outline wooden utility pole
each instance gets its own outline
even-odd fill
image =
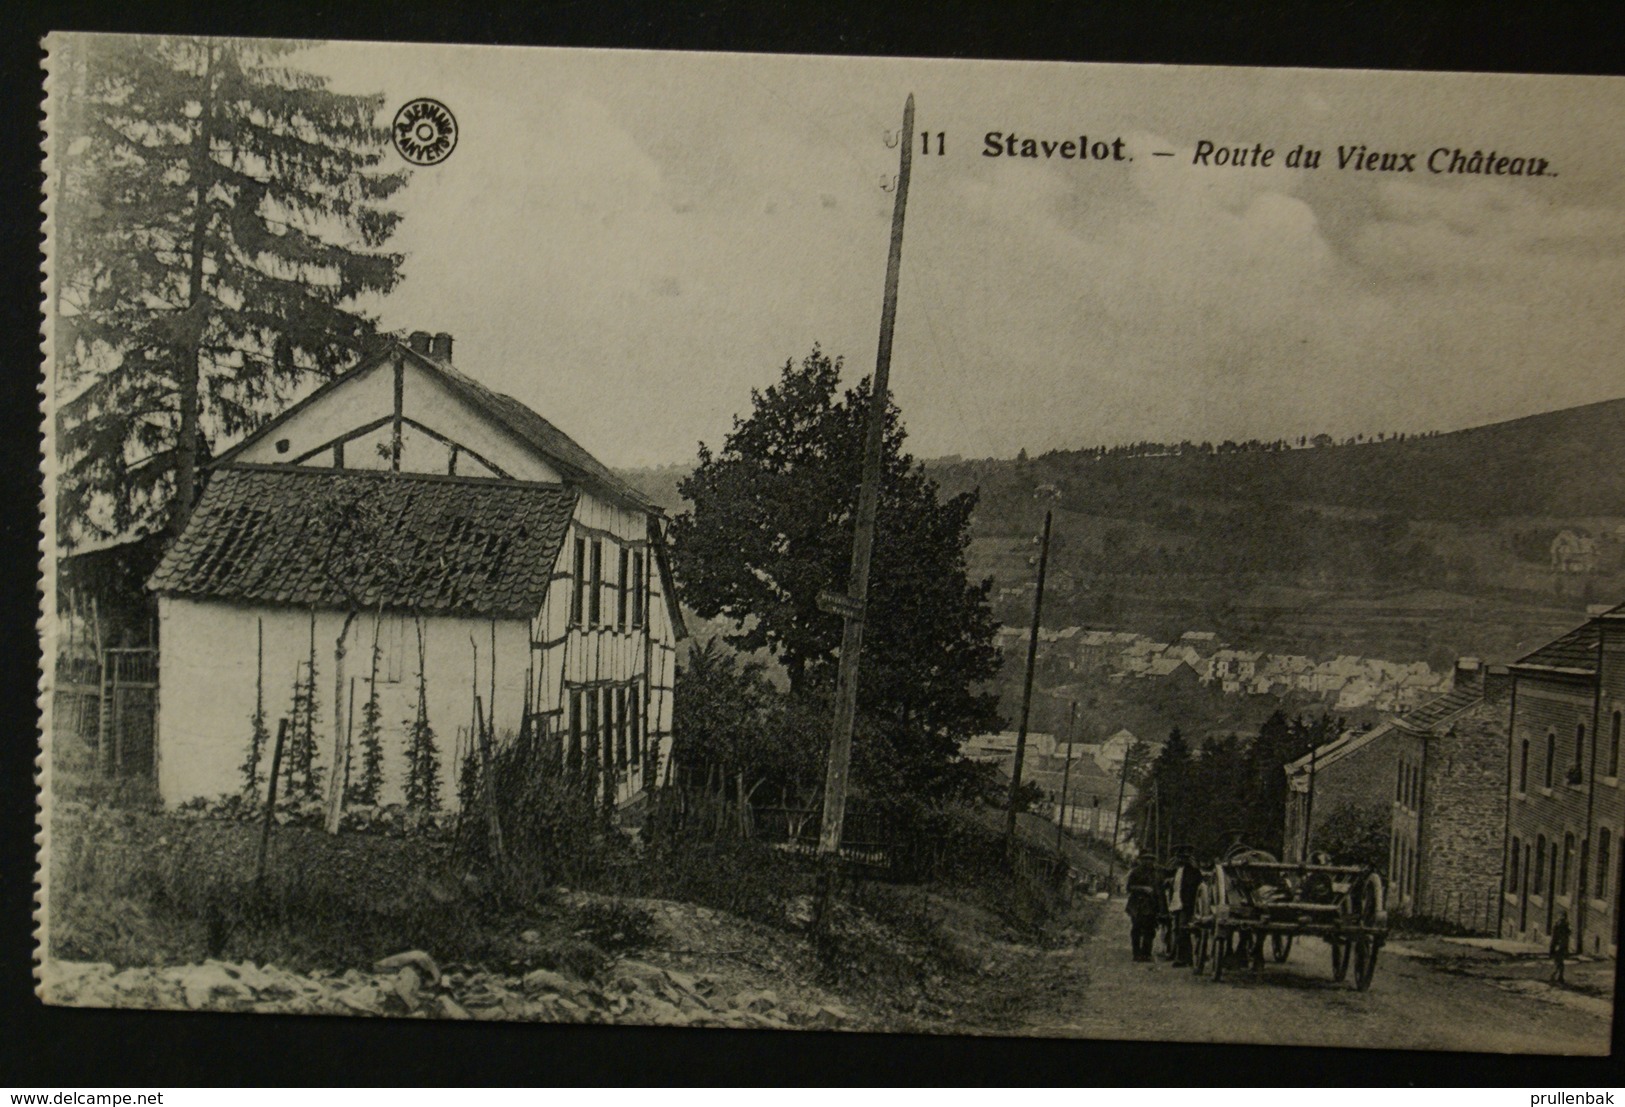
[[[1067,817],[1067,799],[1069,784],[1070,765],[1072,757],[1077,701],[1070,701],[1069,716],[1067,731],[1067,749],[1063,774],[1063,787],[1057,822],[1056,847],[1057,854],[1061,853],[1063,830]]]
[[[848,590],[844,596],[825,592],[819,596],[819,607],[843,616],[844,628],[839,661],[831,739],[829,746],[819,847],[820,872],[814,918],[816,931],[826,934],[838,871],[843,828],[872,551],[882,470],[882,450],[889,395],[889,381],[914,123],[914,99],[911,93],[906,100],[900,140],[900,164],[896,187],[876,363],[868,412]]]
[[[1041,540],[1032,623],[1030,630],[1021,712],[1013,763],[1007,814],[1006,844],[1009,857],[1015,856],[1018,810],[1018,798],[1021,785],[1038,643],[1053,511],[1046,510]]]
[[[1108,866],[1108,895],[1110,893],[1115,872],[1116,851],[1126,788],[1126,781],[1133,744],[1132,743],[1125,749],[1120,781],[1119,792],[1113,826]]]
[[[262,826],[255,871],[255,888],[262,888],[266,878],[270,837],[275,815],[279,777],[284,747],[290,723],[286,716],[279,720],[272,752],[270,775],[268,783],[266,805]]]
[[[1316,762],[1318,747],[1312,746],[1309,759],[1306,804],[1300,861],[1308,863],[1312,838],[1311,834],[1316,768]]]

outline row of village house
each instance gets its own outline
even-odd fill
[[[1584,624],[1508,665],[1486,665],[1468,658],[1458,663],[1450,692],[1363,730],[1348,732],[1288,766],[1287,858],[1297,860],[1332,813],[1351,805],[1387,813],[1390,907],[1400,912],[1472,921],[1507,938],[1544,942],[1559,916],[1567,916],[1577,951],[1612,956],[1617,952],[1619,895],[1625,875],[1620,838],[1625,822],[1620,770],[1622,716],[1625,712],[1625,610],[1625,605],[1594,609]]]
[[[1131,731],[1122,728],[1101,742],[1065,741],[1048,732],[1029,732],[1023,755],[1023,781],[1037,787],[1041,796],[1033,811],[1062,824],[1073,834],[1125,845],[1130,835],[1126,819],[1121,835],[1118,823],[1139,793],[1135,785],[1124,777],[1123,770],[1130,749],[1138,739]],[[961,752],[967,759],[996,765],[1007,781],[1011,774],[1018,737],[1014,730],[972,737],[961,745]],[[1145,742],[1148,758],[1161,753],[1161,742]]]
[[[1364,707],[1393,711],[1417,706],[1450,687],[1450,673],[1437,673],[1425,662],[1396,662],[1343,654],[1321,662],[1307,656],[1230,648],[1211,631],[1188,631],[1172,642],[1162,642],[1132,631],[1089,630],[1074,626],[1056,630],[1040,629],[1041,654],[1048,660],[1059,660],[1070,672],[1103,674],[1112,679],[1137,679],[1209,685],[1226,694],[1286,695],[1294,692],[1324,699],[1332,709],[1346,711]],[[1030,629],[1004,627],[999,640],[1004,648],[1016,648],[1026,643]]]
[[[1625,606],[1595,609],[1584,625],[1509,665],[1489,665],[1464,657],[1446,678],[1448,690],[1368,727],[1349,731],[1289,765],[1285,836],[1287,860],[1300,860],[1326,822],[1348,806],[1375,812],[1388,824],[1389,904],[1397,913],[1440,916],[1514,939],[1544,942],[1560,912],[1568,917],[1577,950],[1612,955],[1617,951],[1618,903],[1625,867],[1619,836],[1625,824],[1620,771],[1622,714],[1625,710]],[[1102,743],[1064,742],[1047,733],[1029,733],[1022,777],[1040,787],[1043,811],[1075,832],[1125,844],[1134,828],[1118,833],[1118,819],[1137,794],[1120,772],[1134,735],[1122,729]],[[962,749],[967,757],[997,764],[1008,779],[1016,741],[1014,732],[973,737]],[[1045,633],[1051,641],[1066,640],[1065,632]]]

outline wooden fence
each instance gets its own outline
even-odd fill
[[[148,647],[104,648],[97,657],[65,659],[58,665],[53,707],[56,733],[81,738],[94,745],[98,769],[106,776],[149,776],[155,771],[155,740],[158,685],[158,650]]]

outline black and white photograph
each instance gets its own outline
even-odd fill
[[[625,50],[56,32],[44,43],[43,527],[35,984],[50,1007],[279,1015],[1607,1056],[1613,1028],[1625,809],[1625,78]]]

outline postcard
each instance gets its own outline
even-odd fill
[[[341,1016],[1060,1037],[1589,1055],[1609,1050],[1625,821],[1619,772],[1625,664],[1625,81],[1615,78],[791,56],[56,33],[46,41],[46,229],[37,988],[49,1005]]]

